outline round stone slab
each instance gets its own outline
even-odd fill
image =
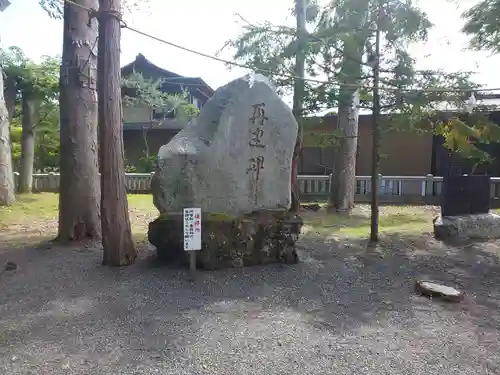
[[[454,302],[458,302],[462,300],[464,296],[463,292],[451,287],[443,285],[428,281],[418,280],[415,286],[416,292],[422,295],[432,298],[439,298],[448,301]]]

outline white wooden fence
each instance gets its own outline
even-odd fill
[[[438,203],[441,192],[443,177],[425,176],[379,176],[380,186],[380,201],[399,203]],[[327,200],[330,189],[330,175],[298,175],[301,200]],[[33,174],[33,192],[57,192],[59,188],[59,174],[55,173]],[[128,193],[149,193],[152,174],[128,173],[125,178]],[[356,202],[366,202],[370,200],[371,190],[371,176],[356,176]],[[492,200],[500,200],[500,177],[492,177],[490,195]],[[15,172],[16,186],[19,175]]]

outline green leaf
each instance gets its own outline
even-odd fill
[[[140,73],[135,72],[127,77],[122,77],[123,104],[127,107],[147,107],[151,112],[151,116],[154,111],[168,112],[174,109],[176,118],[186,121],[198,115],[199,111],[195,105],[189,103],[188,99],[189,95],[187,91],[177,95],[165,93],[161,90],[162,79],[156,80],[146,78]]]
[[[496,53],[500,53],[500,0],[483,0],[474,5],[461,16],[466,22],[462,30],[466,34],[471,37],[470,41],[470,45],[472,49],[490,51]]]

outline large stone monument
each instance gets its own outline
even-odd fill
[[[301,219],[289,213],[292,157],[298,126],[290,109],[276,93],[271,83],[263,75],[249,75],[236,80],[217,90],[213,97],[206,103],[199,116],[192,121],[167,144],[161,147],[158,154],[158,166],[152,181],[154,203],[161,215],[149,225],[149,240],[157,249],[159,258],[179,262],[186,262],[187,256],[183,249],[183,234],[182,209],[190,207],[200,207],[202,211],[202,250],[197,254],[198,266],[207,269],[279,262],[297,262],[295,243],[300,231]]]

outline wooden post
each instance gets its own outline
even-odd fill
[[[196,251],[191,251],[189,252],[190,264],[190,278],[191,280],[195,280],[196,278]]]
[[[372,179],[371,204],[371,211],[370,242],[374,243],[378,242],[379,236],[379,203],[378,199],[379,183],[379,178],[380,140],[380,129],[379,124],[381,112],[379,91],[380,71],[380,42],[381,34],[380,30],[381,12],[381,7],[379,3],[379,9],[377,19],[377,28],[375,36],[375,64],[373,70],[374,81],[373,92],[373,134],[372,157],[372,164],[371,175]]]
[[[137,255],[132,237],[125,183],[124,154],[122,128],[122,108],[120,54],[121,21],[121,0],[99,0],[99,10],[98,15],[99,23],[98,62],[98,91],[99,129],[101,172],[101,213],[103,253],[103,264],[117,266],[133,264]]]

